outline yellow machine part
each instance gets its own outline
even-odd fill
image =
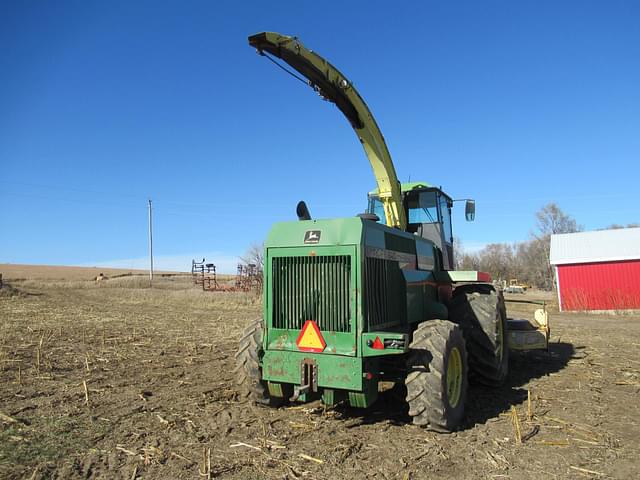
[[[517,350],[521,351],[542,349],[543,350],[548,350],[550,332],[548,312],[543,308],[534,311],[534,318],[533,322],[522,319],[507,319],[507,323],[508,343],[511,350]]]

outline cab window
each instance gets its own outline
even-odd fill
[[[408,219],[408,223],[412,224],[423,223],[438,223],[438,212],[435,192],[422,192],[417,195],[412,195],[407,198]]]
[[[452,234],[451,211],[450,207],[446,198],[442,196],[439,196],[439,202],[440,210],[442,221],[444,238],[445,242],[452,244],[453,241]]]
[[[386,224],[386,218],[383,205],[381,201],[378,197],[369,197],[369,204],[368,213],[373,213],[379,217],[381,223]]]

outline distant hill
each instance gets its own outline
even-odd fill
[[[5,280],[18,279],[66,280],[91,280],[101,273],[109,277],[114,277],[128,275],[149,275],[147,270],[124,269],[93,267],[61,266],[39,265],[5,264],[0,264],[0,272]],[[155,271],[154,274],[161,275],[181,275],[184,273],[176,272]]]

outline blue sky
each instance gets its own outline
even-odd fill
[[[159,268],[188,268],[190,259],[204,256],[230,270],[249,245],[263,240],[272,222],[294,219],[296,201],[305,199],[314,217],[350,216],[362,211],[374,179],[358,140],[339,110],[250,50],[246,36],[266,29],[298,36],[306,46],[326,57],[351,79],[369,105],[385,136],[400,178],[439,184],[454,197],[475,197],[477,204],[476,222],[466,224],[461,207],[454,217],[454,232],[470,250],[491,242],[513,242],[526,239],[535,225],[534,211],[553,200],[587,229],[638,221],[640,136],[640,3],[632,1],[338,2],[181,2],[24,1],[0,3],[0,262],[87,265],[142,266],[147,252],[147,198],[154,199],[155,251]]]

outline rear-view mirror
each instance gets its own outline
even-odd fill
[[[475,218],[475,200],[468,200],[466,201],[465,210],[465,217],[467,221],[473,221]]]

